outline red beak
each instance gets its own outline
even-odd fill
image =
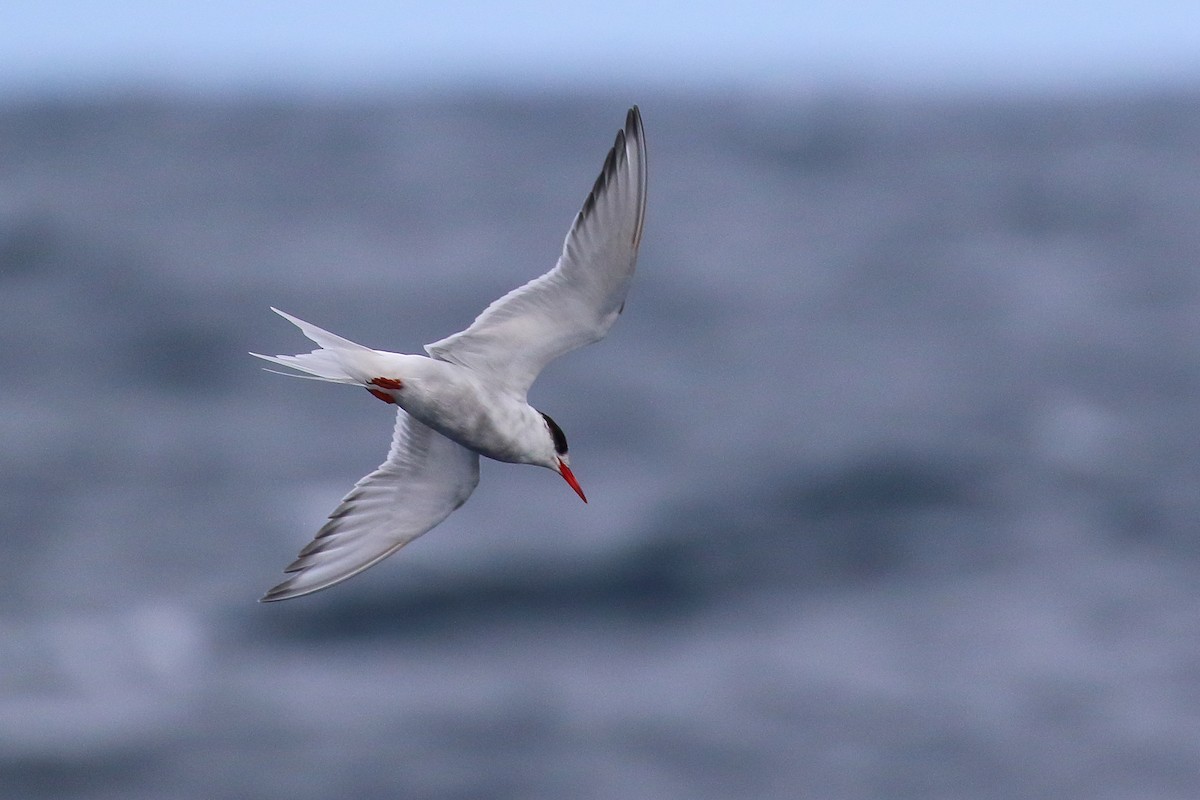
[[[559,472],[569,485],[586,504],[587,499],[584,493],[569,467],[560,459],[558,460],[559,468]]]

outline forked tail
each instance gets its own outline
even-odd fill
[[[353,385],[366,385],[373,377],[371,373],[379,352],[343,338],[272,307],[273,311],[298,327],[305,336],[319,345],[318,349],[306,354],[269,356],[256,353],[250,355],[287,367],[301,373],[270,371],[289,376]]]

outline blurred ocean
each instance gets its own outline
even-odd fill
[[[926,99],[806,94],[635,97],[477,94],[318,100],[131,97],[7,102],[0,109],[0,790],[3,798],[721,798],[1150,800],[1200,797],[1200,94]],[[651,163],[648,222],[628,310],[605,341],[552,365],[531,398],[565,428],[588,506],[548,471],[486,463],[478,492],[441,527],[349,584],[271,607],[255,603],[351,485],[385,456],[393,412],[364,393],[267,375],[245,352],[298,353],[307,343],[267,309],[272,304],[367,345],[410,351],[465,326],[493,298],[549,268],[630,102],[643,109]]]

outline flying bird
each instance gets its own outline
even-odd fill
[[[273,308],[319,347],[301,355],[255,356],[296,371],[282,374],[362,387],[381,401],[398,406],[391,446],[385,461],[355,485],[285,571],[289,577],[263,595],[262,601],[277,601],[305,595],[331,586],[362,572],[437,525],[468,499],[479,480],[479,457],[545,467],[559,474],[586,504],[586,498],[570,467],[566,436],[553,420],[527,403],[527,391],[544,367],[556,357],[603,338],[622,310],[634,272],[645,217],[647,166],[643,127],[638,107],[631,108],[598,177],[569,230],[555,268],[492,302],[466,329],[424,347],[428,356],[381,351],[358,344]]]

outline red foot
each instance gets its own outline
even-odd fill
[[[376,377],[370,381],[370,383],[384,389],[395,390],[399,390],[403,388],[401,380],[381,377]]]
[[[371,394],[383,402],[390,404],[396,404],[395,399],[389,394],[378,389],[367,389]]]

